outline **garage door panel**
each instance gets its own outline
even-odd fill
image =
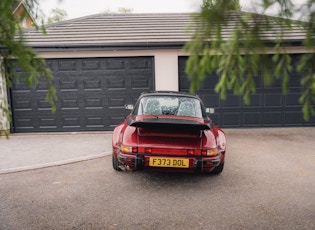
[[[250,96],[250,104],[248,104],[248,105],[242,102],[243,104],[243,108],[246,109],[252,109],[261,108],[263,103],[262,102],[262,95],[260,94],[254,94]]]
[[[78,76],[61,76],[59,82],[59,88],[57,85],[57,88],[61,91],[78,91],[80,87],[78,86],[80,85],[79,80],[77,77]]]
[[[130,70],[145,70],[152,71],[152,62],[150,62],[147,58],[143,58],[139,57],[140,58],[135,58],[130,60]]]
[[[78,61],[74,59],[62,59],[57,61],[58,63],[58,71],[63,72],[73,71],[77,71],[78,69]]]
[[[299,99],[301,95],[301,93],[291,93],[287,95],[285,95],[285,103],[286,107],[289,107],[302,108],[302,106],[299,102]]]
[[[109,117],[109,126],[112,130],[114,128],[124,120],[126,116],[122,116],[122,114],[115,116],[113,116]]]
[[[88,59],[86,60],[82,60],[82,70],[85,71],[89,71],[93,70],[94,71],[103,69],[102,68],[102,60],[100,59]]]
[[[210,116],[212,120],[213,123],[217,125],[220,124],[221,124],[222,120],[221,122],[221,116],[219,111],[217,109],[216,112],[214,114],[210,114]]]
[[[243,112],[243,121],[244,127],[256,127],[261,126],[262,114],[261,112]]]
[[[65,99],[61,98],[59,99],[60,103],[60,109],[63,110],[79,110],[80,108],[79,103],[79,99],[74,97],[72,99],[70,98]]]
[[[124,108],[125,104],[134,103],[142,92],[153,90],[153,82],[152,57],[127,57],[125,58],[98,58],[76,59],[50,59],[45,62],[51,69],[54,76],[54,83],[57,93],[58,99],[56,103],[56,112],[51,114],[51,108],[49,103],[45,101],[47,90],[47,86],[45,80],[39,82],[37,87],[30,88],[26,87],[24,83],[15,83],[11,89],[14,118],[13,123],[15,132],[60,131],[103,130],[111,130],[124,119],[128,112]]]
[[[289,80],[289,84],[290,90],[294,90],[299,91],[302,89],[301,84],[301,74],[299,73],[294,72],[292,73],[291,74]]]
[[[117,74],[117,76],[112,76],[112,75],[106,79],[106,86],[108,90],[114,89],[122,90],[126,90],[127,87],[126,78],[125,76],[121,76],[121,74]]]
[[[109,126],[112,128],[116,126],[117,124],[121,123],[130,112],[131,111],[126,110],[125,107],[126,104],[134,104],[131,99],[132,98],[127,99],[127,98],[123,96],[119,97],[115,96],[117,97],[108,99],[109,100],[108,113],[110,113],[112,115],[108,118]],[[138,96],[135,97],[138,98]]]
[[[13,82],[12,89],[13,90],[16,92],[20,92],[24,93],[26,92],[30,92],[34,90],[34,87],[28,87],[25,83],[24,81],[20,80],[18,81],[14,83]]]
[[[13,111],[26,111],[47,110],[45,109],[51,110],[51,108],[48,102],[47,103],[45,99],[46,97],[46,92],[40,92],[36,93],[29,91],[27,92],[19,92],[15,93],[15,99],[12,103],[13,109]]]
[[[315,124],[315,117],[313,117],[308,121],[304,121],[305,126],[314,126]]]
[[[41,98],[43,99],[38,99],[36,100],[37,104],[37,106],[36,106],[39,111],[49,111],[50,113],[51,109],[51,106],[49,102],[47,102],[45,98]]]
[[[207,107],[216,108],[220,107],[220,99],[219,95],[215,94],[203,94],[205,95],[200,95],[200,97],[202,100],[206,108]]]
[[[47,92],[48,90],[48,85],[46,81],[47,80],[45,80],[41,78],[40,78],[36,87],[36,91],[38,91]],[[52,82],[53,84],[54,86],[54,81]]]
[[[272,84],[265,84],[264,87],[265,91],[271,91],[269,92],[276,91],[281,91],[282,89],[282,80],[280,79],[275,79],[274,77],[273,82],[270,83]]]
[[[26,131],[30,131],[35,129],[35,125],[36,119],[31,117],[32,116],[25,116],[21,118],[19,117],[15,117],[14,120],[15,118],[15,122],[17,129],[17,131],[22,131],[22,132]]]
[[[284,121],[287,127],[288,126],[295,126],[300,124],[304,122],[303,116],[302,115],[300,111],[289,111],[285,113],[284,117]]]
[[[120,109],[124,108],[124,105],[127,104],[126,97],[123,96],[119,97],[120,96],[116,97],[118,96],[111,98],[106,99],[108,100],[108,108],[111,109],[118,109],[116,108]]]
[[[266,93],[264,96],[264,107],[282,107],[283,102],[282,101],[282,94],[278,93]]]
[[[40,118],[39,121],[39,129],[41,130],[45,129],[44,130],[52,129],[52,130],[57,128],[58,126],[58,121],[59,119],[54,116],[51,117],[47,116],[44,118]]]
[[[260,73],[254,78],[256,85],[256,93],[251,96],[251,102],[248,106],[244,102],[242,96],[233,95],[228,91],[227,99],[225,100],[218,99],[218,94],[213,90],[220,77],[215,74],[209,74],[203,82],[203,86],[197,93],[203,100],[207,107],[215,107],[216,113],[210,115],[214,122],[222,127],[268,127],[291,126],[308,126],[315,125],[315,117],[313,117],[308,121],[304,121],[302,111],[301,113],[302,106],[299,102],[299,98],[301,94],[301,84],[300,86],[301,73],[292,73],[290,77],[289,86],[289,94],[283,95],[282,91],[282,81],[275,79],[271,85],[265,85],[261,73]],[[187,57],[179,57],[179,91],[189,92],[190,82],[185,72]],[[293,55],[293,59],[299,56],[297,55]]]
[[[230,95],[232,94],[228,95],[227,96],[226,100],[222,100],[222,107],[225,108],[241,108],[242,103],[242,99],[241,96],[237,95]]]
[[[76,114],[71,114],[73,115],[70,115],[62,117],[62,127],[65,131],[69,131],[67,130],[65,129],[80,129],[82,127],[81,122],[81,118],[75,115]]]
[[[32,101],[27,97],[22,97],[24,96],[20,97],[21,96],[17,95],[13,104],[14,112],[25,111],[31,111],[33,110]]]
[[[201,88],[200,91],[201,92],[205,90],[208,91],[213,92],[215,91],[215,87],[218,82],[219,78],[219,76],[217,74],[213,73],[211,74],[209,74],[205,80],[204,80]]]
[[[264,112],[263,115],[263,126],[268,126],[266,127],[273,126],[281,126],[282,124],[283,119],[282,116],[282,112],[280,111],[275,111],[273,112]]]
[[[14,119],[16,127],[16,131],[19,132],[43,131],[49,131],[57,128],[58,124],[58,118],[56,118],[51,112],[49,113],[41,114],[42,116],[41,118],[37,118],[38,114],[32,113],[24,114],[22,117],[18,116],[14,117]]]
[[[53,72],[57,69],[56,64],[57,64],[54,60],[50,60],[48,58],[45,62],[46,64],[46,68],[48,68]]]
[[[149,80],[145,75],[140,76],[142,75],[137,75],[135,76],[131,76],[131,89],[135,90],[139,89],[137,90],[148,90],[150,89],[150,85],[152,85],[152,82],[150,82],[150,78]]]
[[[237,112],[225,112],[222,117],[222,122],[230,127],[238,127],[241,122],[241,113]]]
[[[102,98],[96,97],[92,97],[90,98],[84,98],[84,109],[89,110],[93,109],[94,110],[103,110],[104,108],[104,103]]]
[[[83,89],[89,91],[87,90],[93,91],[97,91],[102,90],[103,86],[102,88],[102,80],[100,78],[92,77],[93,78],[83,80]]]
[[[124,71],[126,68],[125,59],[123,58],[116,58],[114,59],[108,59],[105,61],[106,65],[106,70],[120,70],[124,72]]]
[[[86,128],[99,129],[104,129],[105,125],[107,125],[105,121],[104,120],[104,116],[92,116],[90,115],[84,118],[85,120],[85,124]]]

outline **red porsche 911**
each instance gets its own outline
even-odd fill
[[[217,175],[223,171],[225,155],[226,143],[225,135],[223,131],[213,124],[207,113],[214,109],[206,109],[199,97],[177,92],[152,92],[141,94],[135,105],[126,105],[126,109],[130,109],[131,113],[127,116],[125,120],[114,129],[112,140],[113,151],[112,158],[113,168],[118,171],[123,170],[129,171],[136,170],[175,172],[210,172]]]

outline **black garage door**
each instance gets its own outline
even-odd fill
[[[54,84],[57,91],[58,99],[56,112],[52,113],[49,105],[45,100],[47,89],[45,82],[40,81],[36,88],[27,88],[22,82],[14,84],[11,91],[11,102],[13,110],[13,132],[32,132],[55,131],[75,131],[98,130],[111,130],[124,119],[126,112],[123,106],[128,103],[134,103],[140,94],[144,91],[154,90],[154,89],[153,57],[127,57],[125,58],[100,58],[78,59],[47,59],[46,62],[48,67],[52,70],[54,77]]]
[[[214,122],[222,127],[267,127],[302,126],[310,126],[315,125],[315,117],[306,123],[303,119],[303,115],[301,111],[302,107],[298,101],[301,94],[300,78],[299,74],[295,73],[290,76],[290,85],[289,94],[285,95],[282,94],[282,89],[281,82],[275,82],[272,86],[266,87],[263,84],[262,76],[258,76],[256,79],[256,94],[251,97],[251,105],[245,105],[241,96],[229,92],[226,100],[221,100],[218,94],[215,93],[214,89],[219,77],[215,74],[209,75],[205,80],[202,89],[198,91],[198,95],[203,99],[206,107],[213,107],[216,109],[216,113],[211,116]],[[185,68],[187,57],[179,57],[179,85],[180,91],[189,91],[190,83],[185,72]]]

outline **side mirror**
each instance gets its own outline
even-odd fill
[[[215,109],[213,108],[206,108],[206,113],[213,114],[215,113]]]
[[[125,109],[128,110],[133,110],[134,108],[135,107],[131,104],[127,104],[126,106],[125,104]]]

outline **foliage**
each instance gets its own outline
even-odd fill
[[[201,12],[195,15],[195,32],[191,41],[186,44],[185,49],[191,54],[187,62],[186,71],[191,81],[191,85],[190,92],[195,93],[200,87],[207,74],[215,72],[220,76],[219,81],[215,88],[216,92],[220,94],[221,98],[225,99],[227,95],[227,91],[232,90],[236,94],[242,95],[246,104],[250,104],[250,96],[255,93],[255,77],[262,73],[265,85],[270,85],[275,79],[282,80],[283,93],[287,93],[289,88],[289,80],[290,74],[294,71],[302,73],[301,85],[303,89],[299,102],[303,105],[303,110],[304,120],[309,120],[310,116],[315,116],[315,63],[314,42],[315,20],[315,0],[310,0],[300,7],[295,6],[290,0],[261,0],[260,4],[264,12],[273,7],[278,7],[277,17],[266,16],[264,13],[260,14],[240,12],[236,1],[234,2],[237,7],[233,7],[230,0],[222,0],[218,1],[210,0],[204,0],[201,8]],[[292,31],[297,28],[302,29],[305,33],[303,45],[307,51],[302,55],[297,64],[293,64],[290,56],[286,51],[285,36],[288,31]],[[274,30],[278,38],[271,42],[266,39],[265,32]],[[289,19],[296,13],[301,13],[306,21],[298,21]],[[229,30],[230,37],[227,36],[226,30]]]
[[[1,67],[0,70],[0,76],[3,75],[8,87],[12,87],[12,82],[25,81],[26,86],[33,86],[37,84],[40,77],[42,77],[46,80],[48,87],[46,99],[52,106],[52,111],[55,111],[56,92],[53,83],[53,77],[50,69],[46,68],[45,60],[37,56],[37,55],[30,47],[26,46],[23,37],[23,30],[12,13],[12,10],[16,4],[16,0],[6,0],[4,1],[0,1],[0,62]],[[37,6],[37,0],[25,0],[24,3],[35,19],[39,19],[39,16]],[[7,106],[6,98],[0,98],[0,112],[4,113],[9,119],[10,115],[9,109]],[[20,66],[22,72],[18,74],[15,70],[16,65]],[[0,96],[4,88],[4,82],[0,87]],[[44,28],[37,27],[37,29],[42,29],[44,32]],[[20,20],[26,15],[22,14]]]
[[[121,7],[116,10],[118,11],[113,11],[109,9],[103,10],[99,13],[106,14],[128,14],[133,12],[135,10],[131,8],[129,8]]]
[[[239,0],[219,1],[215,0],[206,0],[208,1],[203,1],[202,8],[211,8],[215,10],[218,9],[220,10],[223,5],[226,10],[239,10],[241,9],[240,2]]]
[[[51,23],[58,22],[62,21],[66,19],[68,15],[66,11],[58,8],[56,8],[51,10],[48,18],[47,19],[47,23]]]
[[[133,11],[133,9],[131,8],[120,7],[118,10],[118,12],[123,14],[132,13]]]

